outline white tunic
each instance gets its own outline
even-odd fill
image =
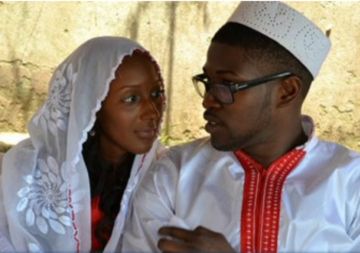
[[[219,152],[212,147],[209,138],[198,140],[183,146],[173,148],[169,155],[158,162],[148,173],[135,196],[131,213],[131,219],[125,235],[123,252],[151,252],[159,251],[156,246],[159,238],[157,231],[163,225],[174,225],[190,229],[202,226],[223,234],[236,251],[245,251],[248,243],[249,250],[292,252],[360,252],[360,155],[340,145],[319,140],[311,136],[309,141],[302,147],[297,148],[296,154],[304,151],[305,154],[291,171],[280,188],[279,213],[276,220],[276,200],[268,203],[265,197],[255,203],[261,203],[253,211],[266,210],[266,204],[270,205],[269,213],[261,223],[255,221],[254,215],[242,209],[249,208],[243,202],[243,197],[249,198],[249,192],[244,193],[245,171],[233,152]],[[253,231],[264,234],[252,242],[240,241],[246,237],[245,225],[250,224],[241,219],[249,215]],[[310,135],[313,128],[304,122],[304,128]],[[264,237],[275,233],[276,243]],[[271,220],[275,226],[267,226],[265,219]],[[273,248],[265,249],[267,243],[274,243]],[[271,191],[269,183],[264,192]]]

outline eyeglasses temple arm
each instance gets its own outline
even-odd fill
[[[266,77],[255,80],[250,82],[236,84],[230,88],[234,89],[235,91],[240,90],[249,87],[253,87],[264,83],[272,81],[278,79],[284,78],[293,75],[291,72],[286,72],[284,73],[278,74],[271,76]]]

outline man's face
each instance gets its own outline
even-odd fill
[[[272,90],[268,83],[258,86],[234,93],[234,104],[221,104],[214,99],[210,93],[207,93],[203,101],[203,107],[205,108],[204,117],[207,122],[205,127],[206,131],[210,133],[212,145],[217,149],[223,151],[228,151],[243,148],[247,148],[267,142],[269,137],[271,137],[271,131],[270,127],[272,118],[271,114],[272,110],[271,106],[272,102]],[[265,73],[241,48],[220,43],[212,43],[208,51],[207,60],[204,68],[204,72],[212,83],[244,82],[266,76],[269,73]]]

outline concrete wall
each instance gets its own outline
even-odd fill
[[[164,124],[164,135],[172,138],[171,144],[207,135],[203,128],[201,99],[197,96],[190,80],[191,76],[200,72],[205,60],[207,48],[211,38],[218,28],[226,21],[237,5],[237,2],[0,2],[0,132],[26,132],[26,123],[46,96],[48,82],[55,67],[80,44],[94,36],[109,35],[125,36],[136,40],[150,50],[162,67],[167,87],[168,109]],[[349,147],[360,151],[360,92],[360,2],[287,2],[310,18],[324,31],[331,24],[332,50],[311,90],[304,107],[304,112],[313,116],[316,122],[317,132],[320,138],[342,143]]]

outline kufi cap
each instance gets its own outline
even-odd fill
[[[253,29],[277,42],[295,56],[310,72],[314,78],[317,76],[322,64],[330,50],[331,42],[319,28],[312,22],[300,13],[283,3],[279,2],[251,2],[243,1],[237,8],[228,21],[242,24]]]

